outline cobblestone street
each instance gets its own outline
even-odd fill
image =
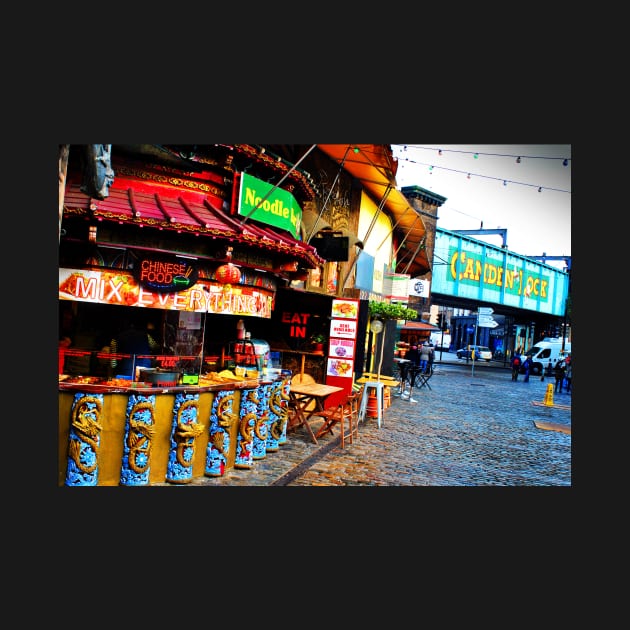
[[[187,486],[254,486],[258,485],[319,486],[571,486],[571,411],[557,407],[533,405],[534,401],[542,403],[551,380],[533,377],[526,383],[522,374],[517,382],[512,382],[509,369],[480,366],[473,373],[469,365],[437,365],[430,383],[432,389],[414,390],[411,402],[392,396],[392,406],[385,410],[382,428],[378,428],[376,420],[369,418],[359,425],[359,439],[342,450],[338,444],[338,430],[334,438],[328,434],[313,445],[304,428],[289,434],[287,443],[254,464],[250,470],[230,470],[223,477],[198,479]],[[554,404],[571,405],[571,394],[554,394]],[[534,422],[543,422],[564,430],[538,428]]]

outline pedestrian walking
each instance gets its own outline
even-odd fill
[[[511,362],[512,377],[511,380],[513,381],[517,381],[521,366],[521,361],[519,356],[515,354]]]
[[[565,374],[565,364],[563,360],[559,359],[556,364],[554,368],[555,384],[555,393],[562,393],[562,386]]]
[[[531,360],[529,356],[528,355],[523,363],[524,374],[525,374],[524,378],[524,382],[529,382],[529,379],[530,371],[532,364]]]
[[[426,372],[427,366],[429,361],[430,347],[426,340],[422,345],[420,349],[420,357],[419,366],[422,373]]]
[[[566,363],[564,378],[566,385],[566,393],[571,393],[572,377],[572,360],[570,360],[571,355],[567,358],[569,359]]]
[[[429,353],[428,362],[427,366],[426,373],[431,374],[432,374],[433,369],[433,365],[435,357],[435,349],[432,343],[430,343],[429,346]]]

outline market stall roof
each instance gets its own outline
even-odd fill
[[[425,243],[426,228],[421,217],[404,196],[396,187],[395,175],[397,170],[397,163],[393,158],[390,145],[366,144],[318,144],[318,148],[333,159],[351,175],[357,179],[370,194],[379,205],[385,196],[384,208],[393,216],[394,231],[401,232],[403,245],[398,254],[398,264],[395,272],[409,274],[412,278],[423,275],[431,271],[431,265],[428,259]],[[401,256],[403,251],[408,253]]]
[[[278,253],[298,261],[307,268],[315,268],[324,262],[312,245],[294,239],[287,233],[249,221],[244,224],[239,217],[232,216],[214,206],[207,198],[176,189],[170,190],[164,186],[151,187],[145,183],[139,191],[126,183],[120,186],[112,185],[106,198],[102,200],[95,199],[82,192],[78,182],[68,182],[64,198],[64,215],[82,216],[100,221],[107,221],[143,227],[149,227],[222,239]]]
[[[417,321],[408,321],[402,326],[401,330],[406,332],[419,331],[427,331],[432,332],[442,330],[437,326],[433,325],[427,322]]]

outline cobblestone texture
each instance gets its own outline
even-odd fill
[[[223,477],[195,479],[189,484],[172,487],[285,485],[292,486],[571,486],[571,433],[536,428],[534,422],[539,420],[571,427],[571,410],[533,405],[532,401],[543,402],[550,379],[541,382],[539,377],[512,382],[509,369],[476,367],[473,375],[470,366],[445,364],[437,367],[430,382],[432,389],[414,390],[411,403],[392,395],[392,405],[384,411],[383,424],[379,430],[375,419],[368,419],[359,425],[359,440],[341,450],[337,430],[335,438],[327,434],[315,446],[304,429],[289,434],[287,443],[254,464],[250,470],[230,470]],[[554,403],[571,405],[571,394],[554,394]]]

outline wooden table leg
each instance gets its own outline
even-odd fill
[[[295,406],[295,415],[298,419],[298,422],[291,423],[291,427],[296,429],[302,426],[306,426],[307,430],[315,444],[318,444],[317,439],[308,421],[308,417],[304,411],[305,407],[309,405],[312,399],[306,399],[302,398],[294,400]]]
[[[308,418],[305,417],[303,424],[305,425],[312,439],[315,444],[319,444],[318,443],[317,439],[308,421]]]

